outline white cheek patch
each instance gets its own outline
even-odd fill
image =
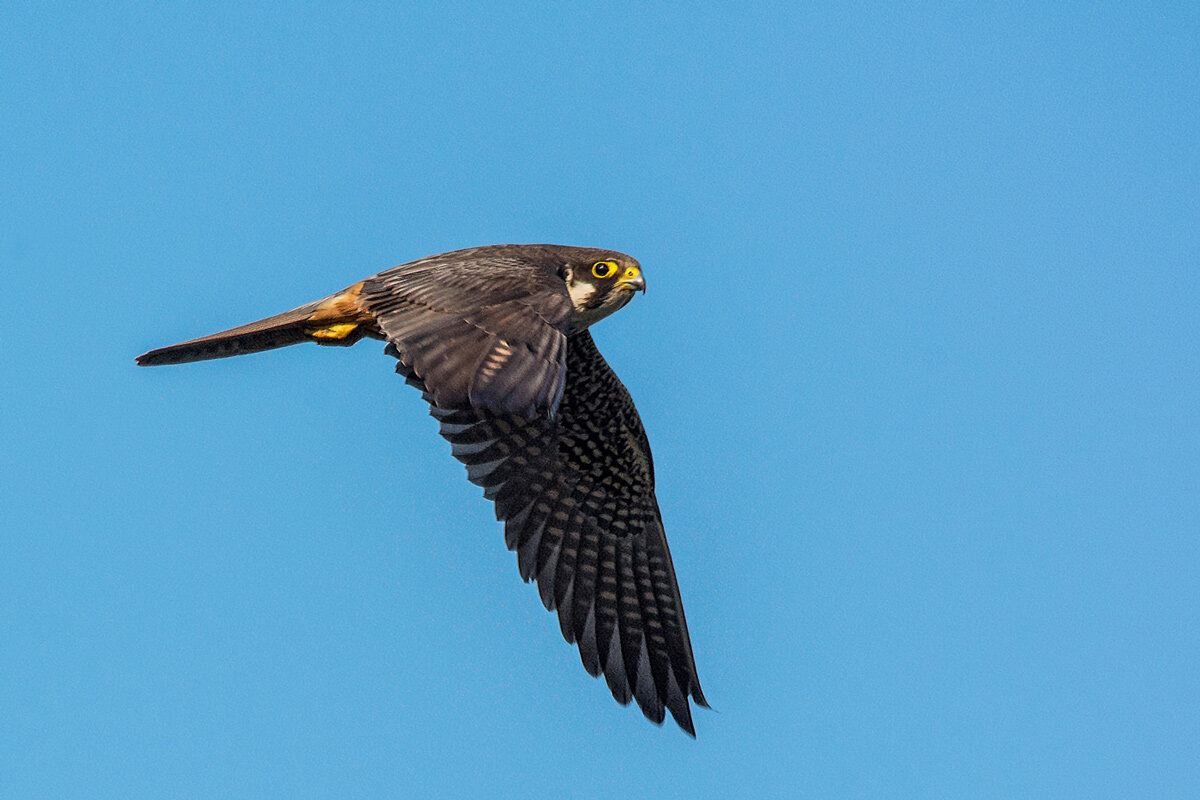
[[[573,304],[577,311],[581,313],[585,312],[588,308],[588,303],[594,296],[596,292],[595,288],[589,284],[581,282],[573,282],[568,284],[568,290]]]

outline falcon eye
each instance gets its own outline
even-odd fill
[[[592,268],[592,273],[596,278],[603,279],[609,278],[617,272],[619,268],[615,262],[610,260],[596,262]]]

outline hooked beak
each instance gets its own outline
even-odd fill
[[[627,288],[645,293],[646,287],[644,278],[640,272],[631,277],[625,278],[617,284],[618,288]]]

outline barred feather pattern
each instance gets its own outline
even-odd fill
[[[653,465],[646,435],[629,394],[602,357],[585,330],[566,339],[564,386],[556,414],[505,414],[462,404],[450,407],[439,404],[417,371],[402,360],[396,369],[423,392],[455,457],[467,466],[468,477],[495,503],[497,518],[504,522],[506,546],[516,552],[521,578],[536,581],[543,605],[557,614],[563,638],[577,645],[585,669],[594,676],[603,675],[615,699],[623,705],[635,700],[647,718],[661,725],[668,710],[682,729],[695,736],[688,697],[707,708],[698,680],[684,613],[654,491]],[[393,344],[387,351],[399,359],[400,352]]]

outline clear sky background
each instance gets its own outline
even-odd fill
[[[0,371],[5,412],[0,417],[0,798],[691,797],[1194,797],[1200,778],[1200,14],[1196,3],[1010,4],[655,4],[365,4],[279,8],[244,4],[5,4],[0,13]],[[642,260],[650,291],[594,330],[601,348],[636,398],[657,457],[658,489],[705,690],[717,712],[697,711],[697,741],[614,703],[603,683],[589,678],[505,550],[499,524],[377,342],[344,349],[303,346],[247,358],[152,370],[134,368],[137,353],[291,308],[399,262],[462,246],[541,241],[614,247]]]

